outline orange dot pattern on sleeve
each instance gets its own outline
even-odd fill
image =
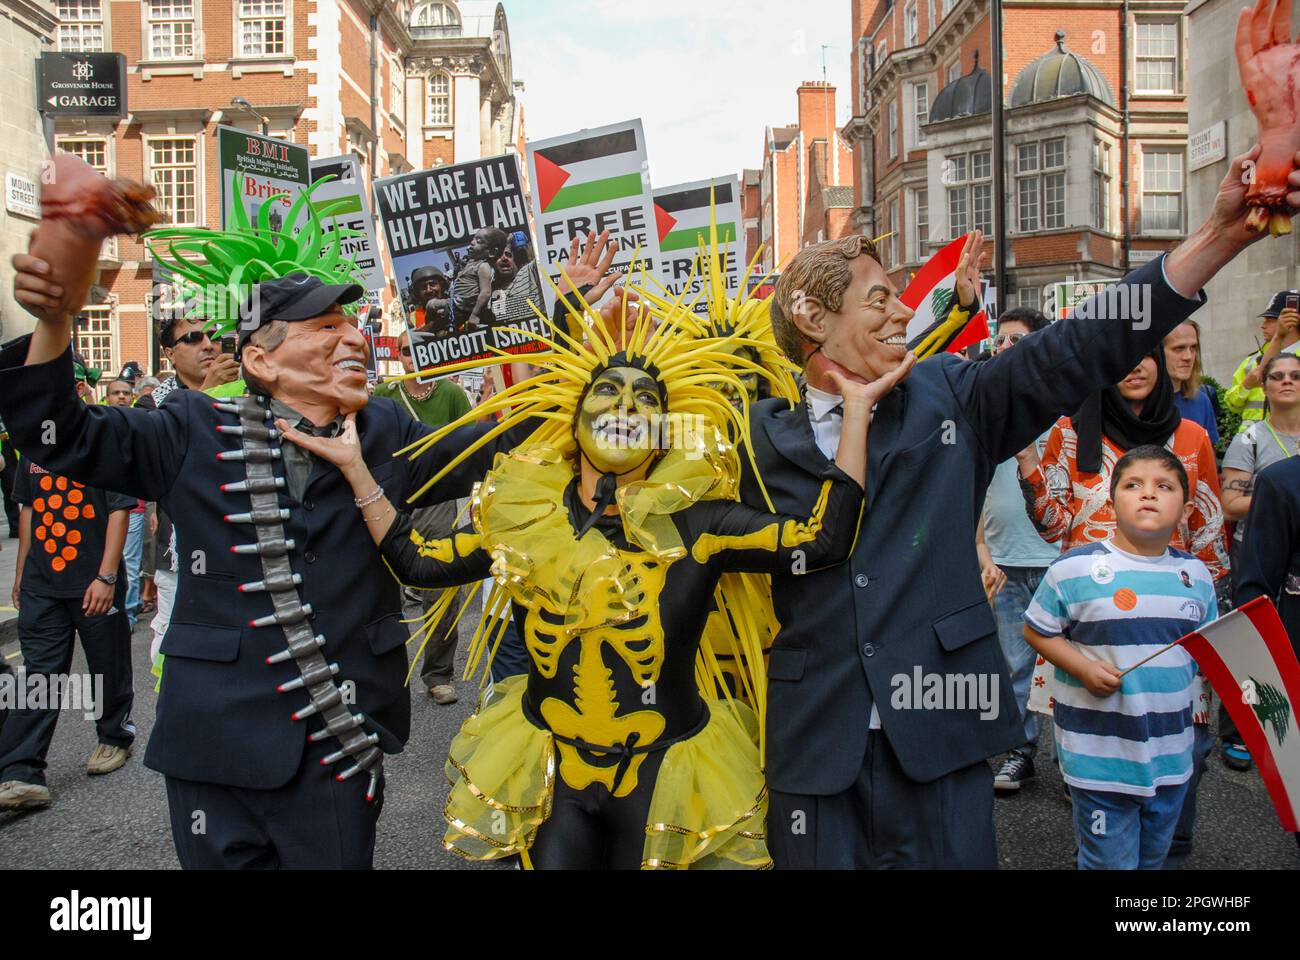
[[[79,489],[74,489],[68,492],[67,499],[70,504],[78,504],[82,502],[84,496]]]
[[[46,506],[44,498],[38,498],[34,500],[32,506],[35,513],[45,513]]]
[[[66,520],[73,521],[77,520],[79,517],[81,512],[78,507],[72,506],[68,506],[63,510],[63,515]]]
[[[95,519],[95,512],[92,504],[88,504],[84,507],[83,514],[84,518],[89,519]]]
[[[55,572],[60,573],[66,569],[66,563],[60,556],[56,556],[51,561],[51,567]]]
[[[48,505],[51,510],[57,510],[61,508],[63,504],[63,499],[61,495],[53,494],[48,499]]]
[[[51,490],[53,486],[53,479],[48,475],[44,475],[39,482],[40,489],[47,492]]]
[[[53,540],[46,540],[44,546],[45,551],[50,554],[56,553],[58,549],[56,542]]]
[[[68,531],[67,538],[68,542],[74,545],[81,543],[82,538],[81,531],[74,529]]]
[[[68,482],[66,478],[62,476],[56,477],[55,484],[56,488],[61,491],[66,491],[68,488]]]

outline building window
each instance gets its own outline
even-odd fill
[[[241,54],[246,57],[284,56],[287,51],[286,39],[287,25],[285,0],[240,0],[239,7]]]
[[[1179,41],[1179,27],[1177,21],[1157,22],[1140,22],[1136,23],[1136,47],[1135,92],[1152,94],[1177,93]]]
[[[948,64],[946,68],[946,74],[945,84],[951,84],[961,77],[961,67],[960,58],[956,58]]]
[[[106,177],[110,175],[108,160],[107,141],[102,139],[69,139],[59,138],[57,145],[59,150],[75,155],[84,161],[95,170]]]
[[[146,0],[146,12],[149,56],[151,60],[190,59],[196,57],[195,38],[195,14],[193,0]]]
[[[405,82],[404,70],[400,61],[395,59],[390,62],[389,68],[390,72],[390,103],[389,112],[394,116],[404,116]]]
[[[1028,308],[1036,310],[1041,310],[1042,306],[1041,298],[1042,294],[1041,290],[1032,286],[1018,288],[1017,295],[1018,300],[1017,305],[1023,308]]]
[[[194,225],[199,224],[197,194],[197,151],[195,138],[189,137],[159,137],[149,139],[150,176],[158,194],[158,205],[163,212],[167,223],[175,225]]]
[[[922,189],[913,192],[912,199],[913,218],[911,231],[912,241],[912,260],[916,262],[924,261],[928,256],[927,244],[929,232],[928,190]]]
[[[942,0],[942,4],[941,8],[942,12],[942,16],[947,16],[955,6],[958,0]]]
[[[434,2],[424,4],[415,11],[412,21],[412,26],[432,27],[453,26],[461,23],[458,14],[450,4],[443,2]]]
[[[1092,224],[1095,229],[1106,232],[1111,229],[1110,220],[1111,144],[1095,139],[1093,146],[1093,169],[1091,181],[1091,204]]]
[[[933,33],[936,25],[935,6],[934,0],[927,0],[927,35]]]
[[[450,76],[445,73],[439,72],[431,75],[428,80],[428,105],[427,109],[428,123],[434,126],[446,126],[452,123],[451,107],[451,85]]]
[[[948,200],[950,239],[955,239],[973,229],[979,229],[991,234],[993,211],[991,173],[991,155],[989,151],[977,151],[969,154],[960,154],[946,158],[945,181],[948,185]]]
[[[113,355],[113,322],[111,306],[106,305],[88,305],[81,310],[74,328],[74,336],[76,348],[85,359],[87,366],[108,372],[116,368]]]
[[[904,45],[910,47],[917,43],[919,30],[918,19],[918,12],[916,0],[909,0],[904,9]]]
[[[898,110],[896,101],[891,101],[887,108],[887,136],[886,140],[887,154],[890,159],[896,158],[898,153]]]
[[[923,146],[925,142],[925,136],[922,127],[928,120],[929,109],[928,88],[928,83],[922,82],[911,85],[912,99],[912,120],[908,146],[910,148]]]
[[[1142,173],[1142,205],[1141,228],[1144,233],[1160,231],[1182,232],[1183,150],[1144,149]]]
[[[58,31],[59,49],[65,52],[102,52],[104,48],[104,26],[102,4],[101,0],[58,0],[58,14],[60,22]]]
[[[1057,229],[1066,226],[1066,176],[1065,171],[1066,155],[1064,138],[1018,145],[1016,163],[1018,228],[1020,232],[1032,232],[1041,229]]]
[[[886,228],[889,235],[886,241],[886,268],[896,267],[899,263],[899,230],[901,226],[899,215],[899,200],[895,198],[889,201]]]

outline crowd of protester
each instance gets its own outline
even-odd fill
[[[984,584],[995,613],[1000,643],[1024,723],[1023,742],[1001,759],[993,782],[996,795],[1015,793],[1035,777],[1043,712],[1056,720],[1047,730],[1048,761],[1060,764],[1075,811],[1105,809],[1117,826],[1104,844],[1079,820],[1079,867],[1179,867],[1191,851],[1198,785],[1212,747],[1208,688],[1201,677],[1190,682],[1192,775],[1176,785],[1157,784],[1148,775],[1160,759],[1147,754],[1135,781],[1100,782],[1087,745],[1103,728],[1084,730],[1062,719],[1060,675],[1050,676],[1053,663],[1093,695],[1104,695],[1117,732],[1122,718],[1150,708],[1137,693],[1122,694],[1117,670],[1079,653],[1079,646],[1103,649],[1137,622],[1070,597],[1070,565],[1105,550],[1118,584],[1131,582],[1140,595],[1144,557],[1196,559],[1207,607],[1189,631],[1227,611],[1243,589],[1236,569],[1245,548],[1254,560],[1250,594],[1282,598],[1275,560],[1265,574],[1266,558],[1297,548],[1278,523],[1246,523],[1265,479],[1296,469],[1300,444],[1300,320],[1295,291],[1281,291],[1261,316],[1262,345],[1243,359],[1222,397],[1203,381],[1200,326],[1189,319],[1119,382],[1100,392],[994,471],[975,536]],[[121,768],[132,751],[130,631],[150,613],[153,659],[168,623],[177,580],[171,523],[155,504],[82,488],[32,465],[29,478],[0,423],[1,476],[9,538],[21,538],[12,602],[20,610],[19,637],[28,671],[68,671],[77,633],[91,668],[116,682],[87,771],[100,775]],[[164,324],[159,336],[171,373],[150,377],[134,362],[96,388],[94,372],[79,364],[84,401],[155,408],[175,391],[242,392],[238,365],[195,319]],[[40,570],[47,557],[32,534],[55,485],[80,500],[103,499],[103,517],[82,533],[87,580],[76,597],[44,597]],[[42,806],[52,801],[43,772],[56,717],[53,711],[27,710],[0,724],[0,808]],[[433,428],[455,420],[493,395],[494,381],[486,376],[472,401],[456,379],[391,381],[373,388]],[[428,641],[420,674],[424,691],[439,705],[457,702],[453,665],[458,638],[454,611],[441,622],[452,626]],[[1050,324],[1040,311],[1019,307],[1001,315],[990,349],[975,362],[1009,351]],[[1253,762],[1227,711],[1220,706],[1218,726],[1221,761],[1234,770],[1249,770]],[[458,505],[454,501],[418,511],[416,526],[429,539],[448,535],[458,521]],[[1166,495],[1168,523],[1153,532],[1143,528],[1138,500]],[[526,653],[511,629],[501,656],[518,661],[492,670],[526,669]],[[1219,459],[1220,428],[1233,413],[1241,425]],[[1276,512],[1295,487],[1273,483],[1267,508]],[[433,603],[434,593],[408,594],[412,617]],[[403,372],[414,370],[408,344],[400,352]],[[527,364],[516,364],[515,377],[529,376]],[[1143,482],[1165,493],[1144,493]]]

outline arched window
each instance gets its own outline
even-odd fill
[[[438,26],[452,26],[460,24],[460,18],[458,12],[450,3],[442,2],[431,2],[422,4],[416,8],[411,22],[413,26],[433,27]]]
[[[451,84],[449,75],[444,72],[435,72],[428,77],[427,84],[427,121],[430,126],[448,126],[452,123],[451,104]]]

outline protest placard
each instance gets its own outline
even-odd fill
[[[536,316],[529,302],[543,306],[517,157],[512,154],[381,179],[375,182],[376,207],[390,255],[417,369],[426,370],[491,356],[490,348],[516,353],[536,352],[542,347],[532,337],[506,328],[546,334],[546,324]]]
[[[324,221],[326,230],[341,228],[358,232],[360,236],[345,237],[340,243],[344,255],[354,259],[362,275],[365,288],[370,291],[381,291],[387,284],[365,192],[358,158],[351,153],[336,157],[316,158],[310,161],[311,182],[315,183],[326,177],[334,177],[316,188],[312,195],[312,205],[319,210],[322,205],[331,201],[346,200],[347,206]]]
[[[653,193],[660,252],[660,280],[673,297],[693,306],[696,314],[708,314],[708,298],[704,291],[703,267],[697,267],[696,262],[701,244],[707,249],[710,243],[711,211],[716,219],[720,260],[726,280],[726,296],[734,300],[740,293],[741,274],[747,265],[742,262],[744,250],[737,242],[738,226],[742,221],[737,177],[731,176],[657,189]]]
[[[562,266],[567,262],[572,239],[608,230],[617,250],[612,268],[626,271],[638,255],[648,273],[656,272],[660,253],[649,181],[645,141],[640,119],[526,144],[534,215],[537,223],[539,263],[557,284]],[[554,307],[554,290],[546,284],[544,291],[548,312]]]
[[[219,181],[221,192],[221,228],[226,229],[233,225],[233,211],[235,202],[242,203],[251,223],[256,223],[263,203],[279,194],[270,213],[269,226],[277,231],[283,223],[283,217],[305,187],[310,183],[309,150],[304,146],[267,137],[239,128],[218,126]],[[236,173],[240,174],[237,197],[234,188]]]

